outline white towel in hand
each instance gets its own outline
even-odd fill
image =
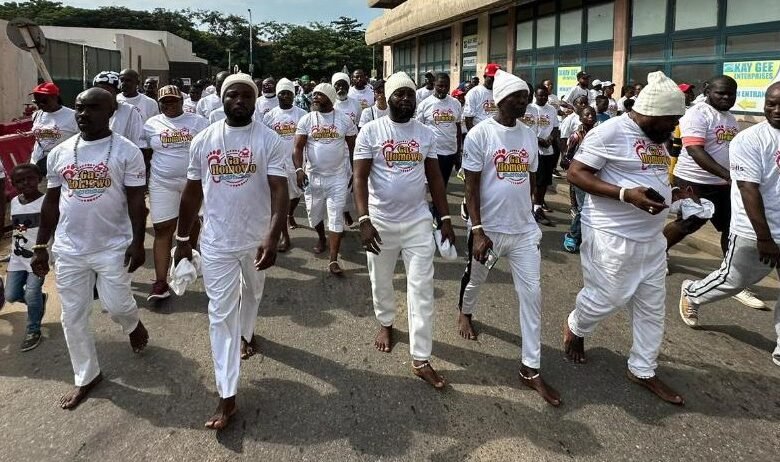
[[[700,199],[701,204],[697,204],[692,198],[686,198],[685,199],[679,200],[671,204],[670,209],[670,213],[682,213],[682,218],[685,219],[694,216],[704,219],[709,219],[713,216],[715,209],[714,204],[710,201],[706,199]]]
[[[199,254],[196,250],[192,250],[192,261],[186,258],[181,260],[178,265],[174,266],[173,256],[175,248],[171,252],[172,259],[171,266],[169,270],[170,287],[177,296],[181,296],[185,292],[188,285],[196,280],[201,273],[201,258]]]
[[[434,237],[438,249],[440,254],[444,259],[449,260],[454,260],[458,257],[456,248],[447,239],[442,243],[442,232],[438,229],[434,231]]]

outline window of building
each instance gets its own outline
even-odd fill
[[[424,81],[423,75],[427,72],[437,73],[442,72],[449,73],[450,69],[451,41],[451,29],[447,28],[420,37],[419,42],[419,61],[418,78],[417,82],[420,83]]]
[[[628,70],[629,70],[628,78],[629,83],[646,83],[648,74],[659,70],[664,71],[664,66],[663,62],[658,64],[629,64]]]
[[[676,31],[718,26],[718,0],[686,0],[676,2],[675,11],[675,29]]]
[[[491,16],[490,21],[489,61],[505,66],[507,59],[507,49],[508,13],[499,13]]]
[[[713,56],[716,52],[716,41],[715,37],[708,37],[706,38],[680,40],[675,40],[672,46],[672,55],[674,58],[678,58],[702,56]]]
[[[664,33],[666,28],[667,0],[642,0],[632,2],[632,33],[633,37]]]
[[[726,42],[726,54],[745,53],[743,54],[766,52],[773,52],[777,53],[780,42],[780,30],[761,33],[738,35],[728,35]]]
[[[463,23],[463,31],[461,55],[461,70],[460,81],[470,80],[473,76],[477,75],[477,71],[476,67],[477,61],[478,35],[478,24],[476,19]]]
[[[777,0],[729,0],[727,3],[726,22],[726,26],[748,25],[767,22],[780,21],[780,5]]]
[[[560,33],[559,44],[560,46],[571,45],[579,45],[582,40],[582,9],[560,13]]]
[[[588,42],[593,42],[613,39],[614,25],[614,3],[609,3],[588,8],[587,17],[587,36]]]
[[[396,44],[393,47],[393,72],[397,72],[402,71],[411,76],[415,75],[415,62],[414,55],[415,50],[414,39],[410,39]]]
[[[670,77],[676,82],[692,84],[696,86],[697,94],[703,90],[703,83],[714,76],[722,73],[722,67],[719,69],[715,63],[701,63],[678,65],[672,65]]]
[[[552,47],[555,46],[556,32],[556,16],[549,16],[537,19],[536,30],[536,48]]]
[[[533,49],[533,21],[525,21],[517,24],[516,31],[516,50],[529,50]]]

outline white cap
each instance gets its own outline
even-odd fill
[[[333,86],[327,83],[320,83],[313,89],[312,93],[320,93],[327,97],[334,105],[337,100],[337,94]]]
[[[605,81],[603,82],[602,83],[602,88],[610,87],[611,86],[615,86],[615,84],[613,82],[609,81]]]
[[[293,82],[286,78],[281,78],[277,83],[275,91],[276,91],[277,95],[282,91],[289,91],[295,94],[295,90]]]
[[[647,79],[648,83],[637,97],[633,107],[633,111],[646,116],[663,116],[684,115],[686,110],[685,101],[685,96],[676,83],[665,75],[662,71],[648,73]]]
[[[594,79],[591,83],[593,87],[600,85],[603,85],[601,80],[597,79]]]
[[[335,86],[336,82],[342,80],[346,81],[347,85],[351,84],[350,83],[350,77],[346,73],[340,72],[338,72],[332,75],[331,84]]]
[[[518,91],[530,91],[527,83],[518,77],[508,72],[498,69],[495,74],[493,85],[493,98],[496,105],[507,96]]]
[[[389,77],[385,83],[385,96],[389,99],[395,91],[401,88],[409,88],[413,91],[416,91],[416,87],[413,80],[404,72],[396,72]]]
[[[224,96],[230,86],[237,84],[243,84],[248,86],[252,88],[254,92],[255,98],[258,96],[258,89],[256,85],[253,81],[250,75],[243,73],[235,73],[237,74],[232,74],[225,79],[222,85],[220,94],[224,101]]]

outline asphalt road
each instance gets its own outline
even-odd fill
[[[152,339],[147,350],[137,357],[109,317],[96,308],[92,320],[105,382],[74,412],[58,409],[56,399],[72,385],[72,373],[59,319],[59,302],[53,295],[44,320],[45,341],[33,352],[19,353],[26,317],[23,305],[7,305],[0,317],[0,461],[135,460],[163,461],[216,460],[327,461],[380,460],[491,461],[560,460],[727,460],[776,461],[780,452],[780,369],[769,359],[774,340],[771,311],[756,311],[729,300],[702,309],[702,328],[691,330],[680,321],[675,308],[682,279],[703,276],[719,264],[719,259],[682,245],[672,253],[672,274],[668,277],[667,324],[658,373],[686,397],[686,407],[669,406],[624,378],[626,356],[632,342],[625,311],[602,324],[588,343],[589,364],[573,366],[562,359],[561,328],[582,282],[579,256],[562,252],[560,244],[569,216],[560,210],[551,216],[556,226],[543,228],[543,374],[562,394],[565,403],[556,410],[518,383],[519,332],[517,303],[506,261],[499,262],[482,294],[476,324],[481,334],[478,342],[462,340],[455,329],[457,295],[464,262],[436,260],[436,324],[433,362],[452,385],[438,393],[411,374],[406,322],[404,275],[396,274],[399,339],[392,354],[377,353],[372,346],[376,325],[371,305],[370,284],[356,233],[347,233],[343,247],[344,280],[326,276],[326,260],[311,254],[316,235],[309,228],[292,231],[294,248],[269,273],[257,328],[263,354],[242,363],[238,400],[239,410],[230,428],[218,433],[202,428],[217,402],[208,339],[207,301],[200,281],[184,296],[153,306],[145,301],[152,279],[150,252],[145,267],[134,275],[134,290]],[[772,305],[777,293],[777,281],[765,280],[756,291]],[[462,192],[462,184],[454,179],[450,198],[453,214]],[[456,218],[456,232],[464,238],[464,224]],[[54,292],[51,276],[46,290]]]

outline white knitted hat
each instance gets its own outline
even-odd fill
[[[648,73],[647,79],[648,83],[642,90],[637,98],[633,107],[633,111],[646,116],[668,116],[681,115],[685,114],[685,96],[676,83],[665,75],[662,71]]]
[[[334,105],[337,100],[337,94],[333,86],[327,83],[320,83],[313,89],[312,93],[320,93],[327,97]]]
[[[295,94],[295,90],[293,82],[286,78],[281,78],[277,83],[276,87],[276,91],[277,95],[282,91],[289,91]]]
[[[339,80],[344,80],[349,86],[350,82],[350,77],[346,73],[340,72],[336,72],[338,73],[333,74],[331,81],[331,85],[335,85]]]
[[[254,92],[255,97],[259,96],[258,95],[258,89],[256,85],[248,74],[242,73],[235,73],[237,74],[232,74],[225,79],[222,85],[220,93],[222,99],[224,102],[224,96],[230,86],[237,84],[243,84],[248,86],[252,88]]]
[[[527,83],[518,77],[508,72],[498,69],[495,74],[493,86],[493,98],[496,105],[507,96],[518,91],[530,91]]]
[[[385,83],[385,96],[389,99],[395,91],[401,88],[409,88],[413,91],[416,91],[416,86],[413,80],[404,72],[396,72],[389,77]]]

